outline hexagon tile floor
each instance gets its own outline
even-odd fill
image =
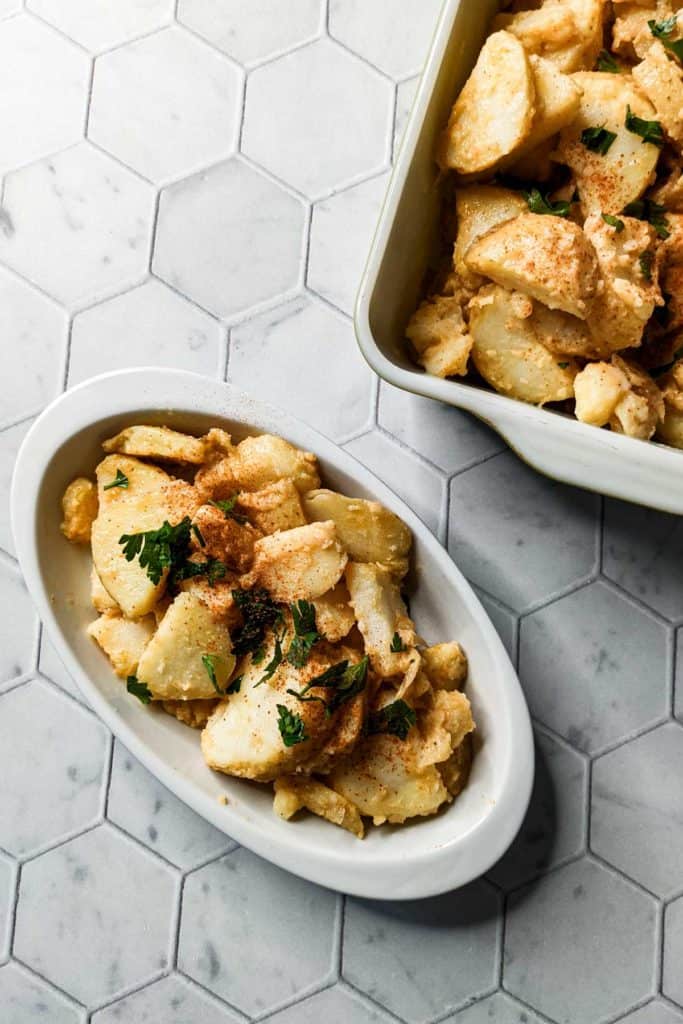
[[[0,1024],[221,1024],[266,1019],[274,1024],[379,1024],[447,1021],[451,1024],[683,1024],[683,655],[677,660],[677,627],[683,627],[683,528],[676,519],[590,496],[536,476],[479,423],[454,410],[380,386],[356,351],[350,316],[358,278],[437,11],[438,0],[199,0],[0,0],[0,323],[3,351],[0,403],[0,855]],[[87,709],[38,624],[15,563],[6,499],[14,455],[33,417],[56,393],[96,372],[135,364],[171,365],[218,376],[283,405],[337,440],[411,502],[474,583],[520,670],[537,731],[537,780],[529,814],[516,843],[488,877],[442,898],[405,905],[344,899],[275,870],[205,824],[154,781]]]

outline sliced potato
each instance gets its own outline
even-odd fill
[[[624,126],[629,105],[633,114],[648,120],[654,119],[655,111],[649,101],[640,95],[627,75],[598,72],[580,72],[572,77],[582,91],[579,111],[573,122],[561,132],[555,158],[570,167],[574,174],[584,217],[592,213],[620,214],[629,203],[639,198],[653,180],[659,153],[658,147],[646,142]],[[616,137],[605,154],[589,150],[580,139],[585,128],[603,127],[614,133]]]
[[[100,613],[111,612],[120,612],[119,607],[104,587],[93,564],[91,571],[91,601],[94,608]]]
[[[299,492],[291,479],[281,479],[259,490],[240,494],[238,502],[240,510],[246,512],[251,522],[264,534],[271,534],[279,531],[288,530],[305,525],[306,521],[303,511]]]
[[[628,381],[622,371],[616,367],[604,362],[591,362],[578,373],[574,381],[575,397],[575,415],[578,420],[600,427],[605,426],[611,419],[619,402],[628,390]]]
[[[581,59],[579,40],[579,31],[570,3],[552,3],[546,2],[537,9],[525,10],[514,13],[501,13],[494,18],[493,28],[497,30],[503,29],[515,35],[523,44],[527,52],[539,55],[554,61],[559,68],[564,71],[578,70]]]
[[[422,661],[422,668],[435,689],[451,690],[456,689],[462,689],[467,679],[468,665],[466,654],[460,644],[454,641],[436,644],[421,651]]]
[[[532,70],[523,47],[516,37],[505,31],[499,31],[489,36],[480,52],[476,65],[453,107],[447,127],[440,139],[437,151],[437,161],[442,169],[451,168],[464,175],[489,172],[528,138],[535,113],[535,96]]]
[[[136,673],[140,659],[147,645],[153,636],[156,628],[155,618],[151,615],[135,620],[130,620],[110,612],[102,615],[88,626],[87,632],[98,644],[110,660],[116,674],[123,678]]]
[[[61,524],[61,530],[64,536],[71,542],[86,544],[90,541],[92,525],[98,513],[98,504],[97,489],[92,481],[82,476],[72,481],[67,487],[62,498],[63,520]]]
[[[417,354],[417,360],[429,373],[442,378],[466,374],[471,342],[463,316],[459,297],[433,296],[422,302],[411,318],[406,328],[406,336],[412,343]]]
[[[664,420],[664,402],[662,394],[650,376],[638,364],[614,354],[609,364],[603,363],[590,364],[582,371],[582,379],[579,384],[576,414],[578,418],[598,426],[608,424],[613,431],[647,441]]]
[[[338,538],[334,522],[313,522],[305,526],[267,536],[257,541],[254,547],[254,560],[250,581],[268,590],[274,601],[290,603],[298,599],[314,600],[330,590],[339,582],[349,558]]]
[[[266,434],[246,438],[226,456],[210,463],[200,469],[195,478],[195,484],[205,498],[220,499],[230,498],[239,492],[257,491],[282,479],[290,479],[300,493],[318,486],[320,482],[317,467],[317,459],[313,454],[299,450],[282,438]]]
[[[234,669],[235,663],[229,632],[223,625],[217,623],[204,603],[192,593],[183,592],[176,597],[164,616],[153,638],[146,648],[139,662],[137,675],[147,686],[156,700],[178,699],[183,700],[210,699],[223,690]],[[212,669],[204,662],[204,658],[210,658]],[[216,685],[211,679],[215,675]]]
[[[465,263],[465,256],[474,242],[492,228],[528,210],[526,200],[519,192],[493,185],[474,185],[456,190],[457,235],[454,251],[454,265],[456,272],[466,284],[476,288],[484,282],[481,276],[471,272]]]
[[[388,572],[378,565],[350,562],[347,568],[345,576],[355,617],[374,671],[381,677],[400,676],[408,670],[411,651],[417,641],[414,626],[409,617],[396,582]],[[404,650],[397,652],[391,649],[396,635],[400,639]]]
[[[408,557],[412,542],[411,531],[398,516],[376,501],[348,497],[328,489],[317,489],[302,495],[303,506],[307,519],[314,522],[330,521],[334,522],[339,540],[352,560],[360,562],[378,562],[398,576],[404,576],[408,568]]]
[[[535,55],[529,57],[534,81],[536,110],[529,135],[509,159],[510,163],[527,153],[537,148],[571,122],[580,110],[581,88],[572,77],[563,73],[550,61]]]
[[[334,643],[341,640],[347,636],[355,624],[355,616],[350,604],[350,596],[344,581],[340,581],[334,588],[314,600],[315,613],[317,630],[330,642]]]
[[[130,457],[119,455],[109,455],[97,466],[99,513],[92,527],[92,551],[95,568],[104,587],[120,607],[126,617],[137,618],[151,611],[165,589],[167,570],[163,571],[160,581],[156,584],[151,581],[137,559],[126,561],[119,541],[122,535],[139,533],[161,527],[164,521],[172,516],[172,510],[169,506],[167,487],[172,480],[163,470]],[[118,469],[128,478],[128,487],[105,488],[115,477]]]
[[[683,448],[683,360],[677,360],[671,370],[658,380],[664,402],[664,415],[656,430],[656,439],[678,448]]]
[[[274,786],[275,795],[273,806],[275,813],[285,820],[289,820],[296,813],[303,808],[349,831],[358,838],[364,838],[364,826],[357,808],[347,799],[318,780],[297,776],[284,776],[276,779]]]
[[[525,321],[527,328],[542,345],[552,353],[562,356],[566,355],[584,358],[593,358],[600,354],[590,332],[588,323],[562,311],[549,309],[541,303],[534,302],[532,311]]]
[[[656,119],[660,121],[670,139],[680,148],[683,143],[683,72],[675,60],[669,58],[661,42],[654,39],[643,61],[633,68],[632,75],[638,86],[654,106]]]
[[[203,700],[166,700],[162,702],[163,709],[170,715],[176,718],[184,724],[192,728],[201,729],[205,726],[210,716],[219,702],[218,699],[205,699]]]
[[[572,221],[557,216],[526,213],[504,223],[486,233],[467,251],[465,262],[469,269],[489,278],[509,290],[518,290],[535,298],[551,309],[559,309],[583,319],[588,316],[595,291],[597,275],[597,263],[592,247],[585,237],[581,228]]]
[[[555,356],[539,342],[533,324],[528,324],[533,306],[530,300],[495,285],[485,286],[471,304],[470,327],[474,343],[471,356],[480,375],[498,391],[511,397],[536,404],[559,401],[572,397],[574,377],[580,367],[572,358]],[[525,303],[530,309],[526,316]]]
[[[204,440],[163,427],[146,425],[134,425],[123,430],[102,444],[104,451],[110,453],[115,452],[140,457],[145,457],[165,461],[173,461],[200,464],[205,460],[206,452]]]

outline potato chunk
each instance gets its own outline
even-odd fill
[[[468,664],[466,655],[459,643],[454,641],[436,644],[421,651],[422,659],[422,668],[435,689],[452,690],[462,688],[467,678]]]
[[[489,36],[480,52],[476,65],[464,86],[452,110],[447,127],[440,139],[437,151],[437,161],[442,169],[453,168],[461,174],[474,174],[490,171],[504,158],[520,146],[529,136],[535,111],[533,74],[523,46],[516,37],[505,31],[499,31]]]
[[[205,557],[216,558],[237,572],[246,572],[252,563],[254,544],[261,534],[250,523],[240,523],[215,505],[201,505],[194,515],[194,523],[201,533],[203,545],[194,537],[193,542]]]
[[[205,445],[203,440],[165,427],[142,425],[137,425],[126,428],[113,437],[103,442],[102,446],[104,451],[110,453],[115,452],[133,456],[150,458],[162,461],[174,461],[200,465],[205,459]]]
[[[417,642],[414,626],[408,615],[397,584],[388,572],[378,565],[350,562],[346,571],[346,581],[350,596],[350,601],[374,671],[381,677],[389,677],[403,674],[407,670],[410,657],[410,650]],[[392,643],[397,634],[406,650],[398,652],[392,651]]]
[[[266,434],[246,438],[226,456],[208,464],[197,472],[195,484],[205,498],[226,499],[241,491],[250,492],[257,491],[282,479],[290,479],[300,492],[319,486],[320,481],[317,469],[317,459],[313,454],[299,450],[282,438]]]
[[[624,127],[628,106],[634,114],[645,119],[654,120],[655,112],[651,104],[637,92],[626,75],[597,72],[580,72],[573,76],[582,93],[579,111],[573,122],[561,132],[555,158],[570,167],[574,174],[584,218],[593,213],[620,214],[629,203],[639,198],[653,180],[660,149]],[[617,135],[605,154],[589,150],[581,140],[582,133],[586,128],[603,127]]]
[[[487,277],[509,290],[518,290],[535,298],[551,309],[559,309],[583,319],[588,316],[594,294],[597,275],[597,263],[592,247],[581,230],[574,222],[557,216],[526,213],[504,223],[486,233],[467,252],[465,262],[469,269]]]
[[[259,490],[240,494],[238,502],[239,509],[247,514],[251,522],[264,534],[270,534],[280,531],[288,530],[305,525],[306,521],[303,511],[299,492],[291,479],[282,479]]]
[[[357,808],[348,800],[318,780],[294,776],[287,776],[276,779],[274,786],[275,795],[273,809],[283,820],[288,820],[296,813],[303,808],[349,831],[358,838],[364,838],[364,826]]]
[[[119,607],[104,587],[98,575],[94,566],[91,569],[91,601],[94,608],[100,613],[111,612],[120,612]]]
[[[527,297],[511,293],[496,285],[484,287],[471,303],[470,316],[470,328],[474,342],[472,356],[478,372],[496,390],[511,397],[536,404],[559,401],[572,397],[574,378],[578,370],[578,364],[570,358],[557,358],[538,339],[531,317],[534,305]]]
[[[86,544],[90,541],[92,525],[98,513],[98,500],[96,487],[93,482],[86,478],[80,477],[73,480],[67,487],[62,498],[63,520],[61,524],[61,530],[64,536],[71,542]]]
[[[155,632],[156,624],[153,616],[149,615],[136,620],[129,620],[111,612],[102,615],[88,626],[87,632],[98,644],[110,660],[116,674],[123,678],[135,674],[142,654]]]
[[[526,200],[517,192],[494,185],[474,185],[456,190],[457,233],[454,254],[454,265],[456,273],[461,277],[464,283],[477,288],[483,281],[480,275],[473,274],[465,264],[465,256],[474,242],[492,228],[528,210]]]
[[[176,718],[184,724],[192,728],[203,729],[212,713],[219,702],[218,699],[205,699],[201,700],[166,700],[162,702],[163,709],[170,715]]]
[[[582,372],[577,394],[576,417],[599,427],[608,423],[613,431],[644,440],[650,439],[664,418],[664,403],[662,395],[657,386],[647,373],[633,361],[626,360],[615,354],[609,364],[599,363],[589,364]]]
[[[633,77],[640,89],[655,107],[656,119],[660,121],[670,139],[680,148],[683,143],[683,74],[675,60],[669,58],[661,42],[654,40],[643,61],[633,68]]]
[[[499,14],[494,20],[493,25],[495,29],[504,29],[519,38],[528,53],[539,55],[553,62],[558,69],[564,72],[576,71],[585,66],[590,46],[583,38],[571,3],[545,2],[537,9]]]
[[[534,81],[536,110],[529,135],[509,159],[509,162],[536,148],[572,122],[579,110],[581,94],[581,87],[568,75],[564,74],[550,61],[535,55],[529,57]]]
[[[618,403],[628,390],[628,382],[624,374],[616,367],[604,362],[594,362],[588,364],[576,377],[574,382],[575,398],[575,416],[580,421],[601,427],[607,424],[613,415]]]
[[[347,636],[355,624],[355,616],[350,604],[350,596],[344,582],[340,581],[334,588],[314,600],[315,613],[317,630],[330,642],[337,642]]]
[[[660,378],[659,382],[664,402],[664,415],[662,421],[657,425],[656,438],[674,447],[683,448],[683,360],[677,360],[669,372]]]
[[[438,377],[461,376],[467,374],[467,365],[472,343],[462,313],[461,305],[458,296],[436,296],[424,300],[408,322],[405,335],[412,343],[417,354],[417,361],[430,373]]]
[[[313,522],[334,521],[338,538],[351,559],[355,561],[380,563],[395,575],[404,576],[408,568],[408,557],[412,542],[411,531],[399,517],[376,501],[348,497],[328,489],[317,489],[306,493],[302,499],[306,517]]]
[[[339,582],[349,558],[338,539],[334,522],[314,523],[268,536],[257,541],[254,547],[254,559],[251,577],[256,585],[266,588],[276,602],[290,603],[297,599],[313,600],[330,590]]]
[[[204,603],[192,593],[183,592],[176,597],[163,618],[155,635],[146,648],[140,660],[137,673],[140,681],[146,683],[155,700],[178,699],[185,700],[208,699],[215,697],[218,690],[223,691],[235,665],[229,631],[222,625],[217,623]],[[214,686],[209,666],[204,662],[209,657],[216,681]]]

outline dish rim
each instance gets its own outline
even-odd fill
[[[361,897],[392,899],[422,898],[460,887],[487,871],[507,849],[522,824],[530,800],[534,771],[533,740],[529,714],[517,675],[501,642],[479,600],[446,551],[412,510],[354,457],[314,429],[274,407],[248,397],[223,382],[182,370],[142,368],[110,372],[90,379],[61,395],[44,410],[26,435],[16,459],[11,489],[11,519],[19,564],[34,604],[60,657],[92,709],[132,754],[166,787],[211,824],[269,861],[313,882]],[[145,413],[169,412],[169,418],[196,415],[241,422],[247,430],[277,432],[308,448],[340,471],[346,472],[402,517],[440,566],[470,611],[500,674],[509,700],[510,726],[516,736],[515,757],[510,759],[497,802],[476,825],[449,840],[403,856],[380,857],[349,867],[344,849],[305,851],[305,835],[293,825],[291,835],[276,842],[261,831],[257,819],[251,822],[208,795],[155,751],[121,718],[113,704],[91,679],[57,620],[40,567],[37,534],[41,520],[40,488],[58,450],[72,438],[112,417]],[[234,404],[253,411],[253,419],[234,415]],[[451,858],[447,855],[457,847],[464,847],[468,856]]]

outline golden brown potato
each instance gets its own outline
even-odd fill
[[[226,456],[199,469],[195,478],[195,484],[205,499],[228,499],[240,492],[257,491],[279,480],[290,479],[301,493],[318,486],[320,481],[317,469],[317,460],[313,454],[301,451],[282,438],[272,435],[265,434],[246,438]]]
[[[289,820],[296,813],[303,808],[349,831],[358,838],[364,838],[364,826],[357,808],[348,800],[318,780],[297,776],[284,776],[275,780],[274,788],[275,794],[273,806],[275,813],[285,820]]]
[[[313,600],[331,590],[340,580],[348,559],[347,555],[338,539],[334,523],[329,521],[311,524],[264,537],[257,541],[254,547],[254,559],[249,584],[264,587],[276,602],[290,603],[298,599]]]
[[[373,669],[381,678],[405,674],[408,668],[411,650],[417,642],[417,636],[400,594],[399,586],[391,575],[379,565],[350,562],[345,575],[350,597],[350,602]],[[395,636],[400,640],[402,650],[392,650],[392,645],[396,647]]]
[[[465,264],[465,256],[474,242],[492,228],[528,210],[527,202],[520,193],[494,185],[473,185],[456,190],[457,236],[453,255],[455,271],[464,282],[474,288],[480,286],[483,282],[481,275],[472,273]]]
[[[120,612],[119,607],[104,587],[93,564],[91,571],[91,599],[93,607],[100,613],[111,612]]]
[[[614,354],[610,363],[592,363],[584,369],[580,377],[577,394],[576,417],[599,427],[608,423],[613,431],[644,440],[650,439],[664,419],[664,402],[661,392],[650,376],[638,364]]]
[[[628,382],[622,371],[615,366],[604,362],[592,362],[577,374],[574,382],[575,400],[575,415],[578,420],[600,427],[605,426],[610,420],[619,402],[628,390]]]
[[[136,620],[128,620],[115,613],[109,612],[102,615],[88,626],[87,632],[98,644],[110,660],[116,674],[123,678],[136,674],[139,661],[156,628],[154,616],[148,615]]]
[[[62,498],[63,520],[61,524],[61,530],[64,536],[71,542],[86,544],[90,542],[92,525],[98,513],[98,503],[97,490],[93,482],[86,478],[80,477],[72,481],[67,487]]]
[[[204,440],[178,432],[166,427],[143,425],[137,425],[126,428],[113,437],[103,442],[103,450],[108,453],[117,453],[166,461],[174,461],[200,465],[204,460],[206,454]]]
[[[500,14],[494,20],[494,28],[503,28],[517,36],[529,53],[539,55],[550,61],[562,72],[572,72],[592,67],[602,44],[602,0],[564,0],[564,2],[546,2],[536,9]]]
[[[581,94],[581,87],[568,75],[563,73],[550,61],[532,54],[529,58],[533,76],[535,93],[535,112],[529,135],[513,154],[501,163],[507,167],[525,154],[537,149],[540,145],[571,123],[579,110]]]
[[[667,134],[679,149],[683,143],[683,73],[674,59],[670,59],[661,42],[654,39],[643,61],[633,68],[632,75],[639,88],[655,107],[655,117],[663,126]]]
[[[193,543],[196,552],[201,552],[202,558],[216,558],[235,571],[242,573],[248,570],[253,560],[254,545],[261,535],[250,523],[239,522],[220,508],[213,505],[206,504],[199,507],[194,516],[194,524],[200,532],[203,544],[194,536]]]
[[[408,323],[406,330],[406,335],[413,345],[417,355],[417,360],[429,373],[443,378],[451,376],[464,376],[467,372],[467,364],[472,342],[465,323],[459,298],[455,296],[442,296],[434,295],[423,301]]]
[[[467,679],[468,665],[466,654],[459,643],[453,641],[434,645],[425,649],[421,652],[423,669],[434,688],[447,690],[462,689]]]
[[[469,777],[473,755],[472,734],[467,734],[448,760],[439,764],[438,767],[444,783],[451,797],[455,797],[464,789]]]
[[[166,712],[191,728],[200,729],[204,728],[211,714],[219,702],[218,699],[205,699],[201,700],[164,700],[161,705]]]
[[[280,531],[288,530],[305,525],[306,519],[302,510],[300,494],[291,479],[281,479],[257,491],[240,493],[237,504],[240,511],[246,513],[254,526],[264,534],[270,534]]]
[[[315,609],[317,631],[330,642],[338,642],[347,636],[355,624],[355,616],[350,604],[350,596],[344,581],[340,581],[334,588],[317,598],[313,602]]]

